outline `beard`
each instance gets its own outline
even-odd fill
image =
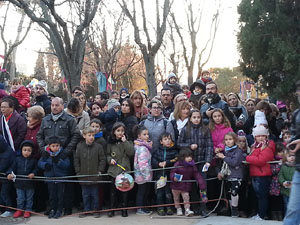
[[[211,104],[216,97],[217,95],[217,93],[208,93],[207,96],[207,101]]]

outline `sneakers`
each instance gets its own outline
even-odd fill
[[[174,213],[171,207],[167,207],[167,210],[166,214],[169,215],[173,215]]]
[[[57,219],[62,216],[62,212],[58,210],[57,210],[54,216],[52,217],[55,219]]]
[[[185,212],[185,216],[190,217],[194,215],[194,212],[189,209],[186,209]]]
[[[101,216],[99,212],[95,212],[94,214],[93,212],[93,217],[96,218],[100,218]]]
[[[12,217],[14,213],[10,211],[6,211],[0,215],[0,217],[4,218],[8,217]]]
[[[13,214],[13,218],[18,218],[22,216],[23,214],[23,212],[21,211],[17,211]],[[2,218],[2,215],[1,216]]]
[[[151,214],[151,212],[150,211],[146,211],[146,210],[139,208],[141,209],[137,209],[136,214],[137,215],[143,215],[147,216]]]
[[[235,218],[238,217],[239,217],[238,207],[232,207],[231,210],[231,217]]]
[[[259,221],[262,221],[264,219],[260,218],[260,216],[258,214],[252,217],[251,218],[251,219]]]
[[[157,214],[160,216],[165,216],[166,215],[164,209],[163,208],[159,208],[157,211]]]
[[[55,216],[56,212],[56,211],[52,209],[49,213],[48,218],[49,219],[53,218]]]
[[[24,218],[29,218],[31,216],[30,212],[26,211],[24,213]]]
[[[176,212],[177,216],[183,216],[182,208],[177,208],[177,214]]]

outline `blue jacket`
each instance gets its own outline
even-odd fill
[[[0,173],[5,173],[5,175],[13,163],[15,159],[15,154],[8,144],[6,142],[3,137],[3,136],[0,135]],[[2,183],[6,181],[1,179],[0,182]],[[1,176],[3,176],[2,174]]]
[[[232,178],[238,178],[242,179],[243,177],[243,168],[242,161],[244,160],[243,151],[237,147],[230,150],[226,151],[225,152],[225,156],[224,161],[228,164],[229,168],[231,171],[231,175],[228,176],[227,179]]]
[[[69,158],[67,157],[63,159],[62,157],[61,159],[62,152],[66,150],[62,149],[57,156],[50,156],[49,152],[48,151],[44,151],[42,156],[38,162],[38,167],[43,170],[44,170],[44,176],[47,177],[58,177],[67,176],[69,175],[70,167],[71,166]],[[48,166],[51,169],[47,169]]]
[[[31,173],[35,174],[36,176],[38,169],[37,164],[37,160],[31,157],[25,158],[21,155],[22,156],[17,157],[11,167],[7,173],[8,174],[9,174],[13,171],[15,175],[28,175]],[[30,180],[29,181],[21,180],[16,179],[15,186],[17,188],[25,189],[28,188],[34,188],[34,182]]]

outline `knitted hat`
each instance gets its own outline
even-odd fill
[[[33,150],[34,146],[34,143],[32,141],[28,140],[24,140],[21,144],[21,149],[26,146],[27,147],[28,146],[32,148]]]
[[[246,133],[242,130],[238,130],[237,135],[240,137],[246,137]]]
[[[47,82],[44,80],[42,80],[40,81],[35,85],[38,86],[39,86],[43,88],[48,95],[47,86]]]
[[[168,80],[173,77],[177,79],[177,77],[174,73],[170,73],[168,76]]]
[[[253,132],[252,133],[254,137],[257,136],[261,135],[268,136],[269,134],[269,132],[267,128],[266,129],[263,125],[259,125],[253,128]]]
[[[127,88],[122,88],[120,89],[120,93],[121,95],[123,90],[124,91],[128,94],[129,93]]]
[[[117,106],[120,106],[119,100],[118,102],[116,99],[110,99],[110,101],[109,99],[107,103],[108,105],[108,110]]]
[[[260,125],[261,124],[268,125],[268,123],[266,119],[265,113],[259,110],[257,110],[256,109],[255,114],[254,126]]]

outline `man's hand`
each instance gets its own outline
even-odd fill
[[[196,144],[191,144],[190,147],[193,151],[194,150],[199,146]]]
[[[34,176],[33,172],[32,174],[31,172],[28,176],[29,179],[32,179]]]
[[[166,162],[164,161],[165,162],[160,162],[159,165],[159,167],[164,168],[166,166]]]
[[[287,145],[287,148],[290,149],[291,154],[292,153],[296,153],[300,148],[300,139],[298,139],[293,141]],[[294,146],[295,144],[295,148]]]
[[[211,115],[213,110],[212,109],[208,109],[206,112],[207,117],[211,118]]]

